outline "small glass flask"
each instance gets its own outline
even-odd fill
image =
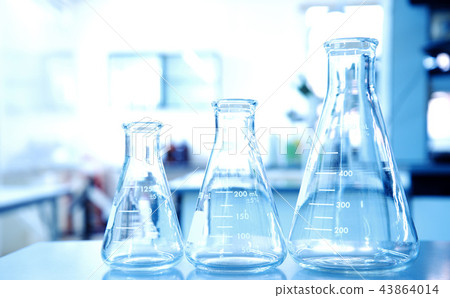
[[[225,272],[247,271],[258,272],[280,265],[285,258],[287,252],[271,190],[267,180],[257,144],[254,128],[254,117],[256,101],[239,99],[225,99],[212,103],[215,111],[216,127],[215,141],[206,170],[186,245],[186,255],[188,260],[200,269]]]
[[[183,255],[183,244],[179,224],[160,155],[160,142],[159,138],[162,124],[158,122],[134,122],[123,125],[126,138],[126,154],[125,159],[104,237],[102,252],[102,259],[112,268],[124,270],[137,270],[141,271],[166,269],[179,262]]]
[[[381,270],[400,266],[414,259],[418,253],[419,243],[397,167],[393,156],[379,104],[374,88],[374,72],[375,51],[378,41],[367,38],[347,38],[328,41],[324,45],[328,55],[328,89],[323,108],[316,130],[316,140],[310,153],[304,174],[289,238],[289,252],[300,265],[310,268],[346,271]]]

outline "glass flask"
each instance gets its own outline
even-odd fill
[[[258,272],[278,266],[284,261],[287,252],[271,190],[267,180],[257,144],[254,128],[254,117],[256,101],[240,99],[224,99],[213,103],[216,123],[215,140],[202,184],[186,245],[186,258],[199,269],[226,272],[248,271]]]
[[[159,139],[162,124],[158,122],[135,122],[123,125],[126,139],[126,150],[125,159],[106,229],[102,249],[102,258],[111,268],[124,270],[153,271],[167,268],[179,262],[183,255],[183,244],[179,224],[159,152],[160,148]]]
[[[305,170],[289,237],[288,246],[291,255],[301,265],[308,268],[338,270],[344,271],[379,270],[396,267],[412,260],[417,256],[419,245],[418,240],[405,195],[387,135],[384,122],[374,88],[374,64],[377,41],[369,38],[332,39],[324,44],[328,57],[328,88],[322,112],[317,125],[315,138]]]

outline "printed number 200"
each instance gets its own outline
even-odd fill
[[[350,230],[346,227],[335,227],[334,230],[335,228],[335,233],[340,234],[347,234],[349,231]]]

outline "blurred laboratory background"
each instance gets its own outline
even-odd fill
[[[183,232],[187,234],[209,154],[208,145],[212,143],[214,122],[211,101],[220,98],[250,98],[258,100],[256,127],[260,148],[270,183],[277,190],[274,195],[284,233],[288,233],[308,151],[296,155],[297,146],[310,141],[302,135],[307,127],[314,127],[326,93],[327,61],[322,43],[330,38],[360,36],[376,38],[381,42],[377,50],[377,91],[394,153],[399,167],[420,240],[450,241],[450,64],[450,1],[414,0],[263,0],[170,0],[166,1],[114,0],[2,0],[0,4],[0,256],[39,241],[102,238],[124,157],[124,135],[121,124],[125,122],[159,120],[165,125],[162,140],[166,149],[163,159]]]

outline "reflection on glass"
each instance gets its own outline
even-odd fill
[[[317,270],[312,270],[307,268],[301,269],[296,272],[292,278],[294,280],[413,280],[420,279],[414,271],[415,270],[408,270],[411,264],[407,264],[399,267],[383,270],[373,271],[359,271],[347,272],[346,274],[342,274],[342,272],[331,271]]]
[[[238,274],[222,273],[215,272],[202,270],[200,269],[196,269],[189,273],[186,280],[286,280],[286,277],[284,273],[278,269],[271,269],[263,272],[255,273],[242,273]]]
[[[174,268],[169,269],[155,272],[145,271],[128,271],[116,270],[114,269],[109,271],[103,276],[103,280],[183,280],[183,275],[179,270]]]

